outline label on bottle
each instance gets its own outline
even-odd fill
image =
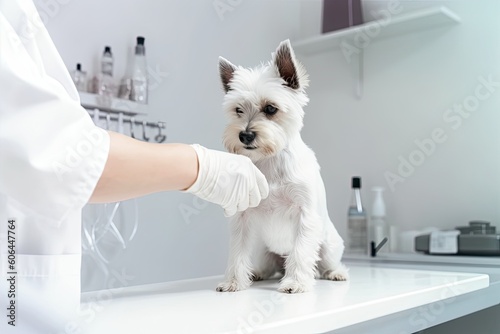
[[[460,231],[456,230],[454,231],[435,231],[431,233],[430,238],[429,252],[432,254],[454,254],[458,253],[458,236],[460,233]]]
[[[134,78],[132,79],[131,100],[141,103],[146,104],[148,99],[148,84],[146,78],[140,79]]]
[[[347,252],[354,254],[368,254],[368,236],[367,223],[366,216],[362,215],[350,215],[348,218],[348,229]]]
[[[101,72],[106,75],[113,76],[113,61],[111,60],[103,60],[101,64]]]

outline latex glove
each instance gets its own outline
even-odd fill
[[[198,155],[199,167],[198,177],[192,186],[185,191],[195,195],[207,201],[221,205],[224,210],[226,217],[234,215],[237,211],[243,211],[249,208],[258,206],[261,200],[267,198],[269,191],[269,187],[266,178],[251,161],[248,157],[209,149],[199,145],[192,145]]]

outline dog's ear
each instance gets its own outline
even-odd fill
[[[233,77],[234,71],[236,70],[236,66],[224,58],[223,57],[219,57],[219,71],[224,90],[225,90],[226,94],[230,89],[229,83]]]
[[[288,39],[282,42],[281,42],[273,56],[273,61],[280,76],[286,83],[287,86],[291,88],[296,90],[300,89],[304,89],[308,84],[307,75],[303,67],[295,58],[294,52],[292,48],[289,40]]]

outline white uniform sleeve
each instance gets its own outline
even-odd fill
[[[108,156],[109,146],[109,137],[107,132],[95,126],[86,111],[80,106],[75,89],[70,80],[68,73],[45,28],[42,24],[31,1],[20,1],[17,9],[13,4],[18,2],[0,0],[0,193],[6,194],[22,208],[41,216],[57,224],[70,212],[83,207],[90,197],[102,172]]]

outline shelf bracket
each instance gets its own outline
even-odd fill
[[[351,56],[351,62],[350,62],[353,81],[353,88],[356,99],[361,100],[363,95],[364,75],[364,52],[363,48],[360,48],[358,53],[353,53]]]

